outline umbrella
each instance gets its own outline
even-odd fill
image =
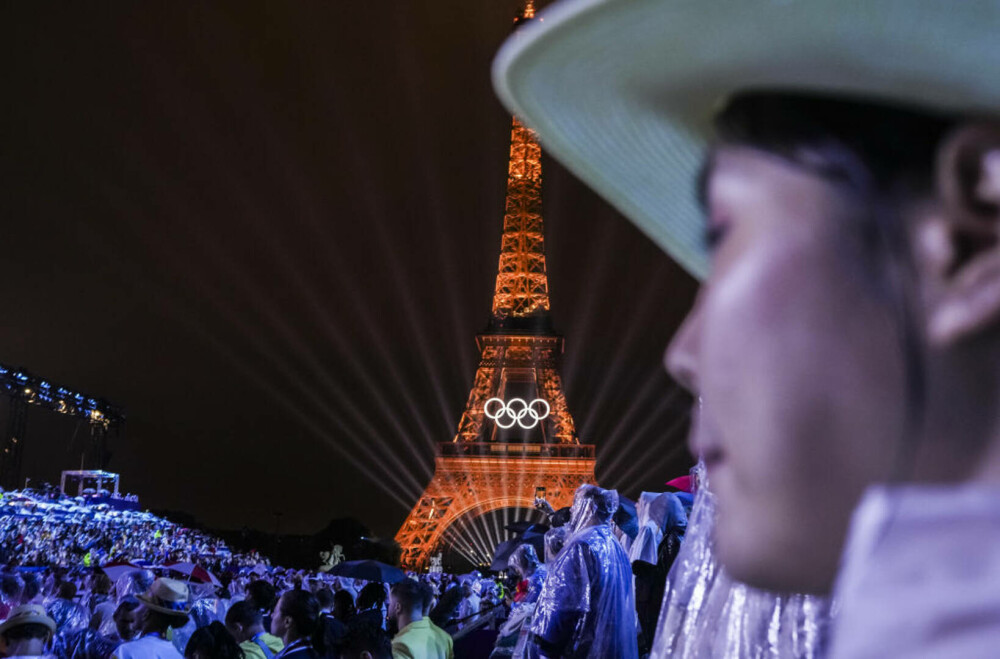
[[[638,524],[636,507],[634,502],[624,496],[619,496],[619,509],[614,513],[613,519],[617,526],[625,533],[634,539],[638,534]]]
[[[117,582],[121,577],[130,572],[143,569],[142,567],[134,563],[122,561],[105,564],[101,568],[105,573],[113,582]]]
[[[392,584],[401,581],[407,577],[402,569],[374,560],[356,560],[343,562],[330,569],[328,574],[332,575]]]
[[[209,583],[216,586],[221,586],[221,583],[214,575],[203,568],[191,562],[176,562],[162,565],[166,569],[183,574],[188,575],[190,580],[196,580],[202,583]]]
[[[508,570],[508,562],[510,557],[517,548],[523,544],[531,544],[535,549],[538,556],[545,557],[544,544],[544,533],[528,532],[521,536],[500,543],[495,550],[493,560],[489,568],[494,571],[504,571]]]

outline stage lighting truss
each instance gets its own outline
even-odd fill
[[[22,368],[16,368],[0,364],[0,391],[15,399],[19,399],[26,403],[39,406],[59,413],[84,418],[92,425],[102,427],[106,430],[121,424],[125,419],[123,410],[103,399],[76,392],[33,375]]]

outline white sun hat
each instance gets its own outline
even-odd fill
[[[552,5],[519,30],[502,46],[493,64],[493,83],[503,104],[536,132],[546,150],[618,209],[695,277],[704,278],[709,267],[694,182],[710,137],[712,116],[733,93],[758,89],[840,94],[916,105],[938,110],[994,113],[1000,105],[1000,0],[565,0]]]

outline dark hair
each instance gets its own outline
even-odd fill
[[[197,652],[213,659],[243,659],[244,653],[235,640],[228,632],[223,624],[214,620],[210,625],[196,629],[192,634],[184,650],[184,656],[189,659]]]
[[[365,610],[381,604],[385,602],[386,598],[385,588],[382,584],[373,582],[365,585],[358,595],[356,603],[359,610]]]
[[[326,646],[323,625],[320,624],[320,608],[316,597],[307,590],[289,590],[282,595],[279,601],[280,613],[294,622],[297,632],[300,636],[309,638],[317,652],[323,654]]]
[[[333,592],[328,588],[322,588],[315,592],[316,597],[321,609],[325,609],[331,607],[335,601]]]
[[[22,582],[15,575],[5,574],[0,579],[0,591],[7,599],[14,599],[20,594],[22,587]]]
[[[434,624],[442,628],[454,617],[459,606],[464,596],[461,588],[457,585],[451,585],[453,586],[443,593],[438,599],[438,603],[432,610],[428,616]]]
[[[755,91],[741,94],[733,98],[715,118],[716,135],[722,144],[749,146],[779,155],[828,179],[845,183],[862,193],[885,192],[901,186],[909,193],[929,192],[933,185],[937,151],[946,135],[957,125],[957,118],[927,110],[838,96],[809,95],[780,92]]]
[[[391,595],[408,611],[416,609],[422,610],[424,606],[426,597],[424,587],[419,583],[411,579],[406,578],[392,585],[391,590]]]
[[[268,613],[272,611],[277,601],[277,595],[274,585],[262,580],[258,580],[251,583],[247,588],[247,601],[251,602],[253,606],[262,611]]]
[[[114,613],[113,617],[117,618],[121,612],[130,612],[136,610],[140,605],[140,601],[133,596],[127,596],[120,601]]]
[[[93,581],[92,592],[100,594],[109,594],[113,585],[111,580],[104,572],[98,572],[95,576]]]
[[[249,627],[262,623],[263,616],[261,612],[257,609],[249,602],[243,600],[235,603],[230,607],[226,614],[225,619],[226,624],[239,624],[245,627]]]
[[[44,624],[38,623],[27,623],[15,626],[6,630],[0,635],[9,642],[13,642],[34,639],[44,639],[50,632],[50,628]]]
[[[954,116],[913,107],[840,97],[759,91],[737,95],[715,119],[716,133],[720,144],[752,147],[775,154],[850,191],[868,207],[867,218],[859,227],[870,271],[881,275],[870,279],[874,293],[881,295],[896,317],[906,381],[908,406],[907,425],[898,449],[892,478],[906,477],[911,467],[926,400],[926,373],[921,350],[922,337],[911,306],[914,295],[902,274],[914,271],[906,228],[900,218],[901,204],[933,193],[937,155],[944,140],[960,121]],[[712,164],[711,155],[702,174],[699,193],[704,204],[706,175]]]
[[[359,659],[362,652],[368,651],[374,659],[391,659],[392,655],[391,641],[387,633],[374,624],[365,622],[359,622],[349,625],[346,633],[339,646],[341,659]]]
[[[72,600],[77,596],[77,587],[72,581],[64,581],[59,584],[57,592],[57,598],[61,599]]]
[[[333,612],[342,615],[344,620],[355,615],[356,611],[354,599],[350,592],[345,590],[341,590],[333,593]]]

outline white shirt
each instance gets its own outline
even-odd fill
[[[176,650],[173,644],[155,635],[148,635],[120,646],[112,654],[112,659],[183,659],[182,655]]]
[[[938,659],[990,657],[1000,655],[1000,488],[977,485],[952,486],[883,486],[870,489],[854,513],[843,562],[835,590],[836,614],[831,652],[832,659],[851,659],[896,657]]]

